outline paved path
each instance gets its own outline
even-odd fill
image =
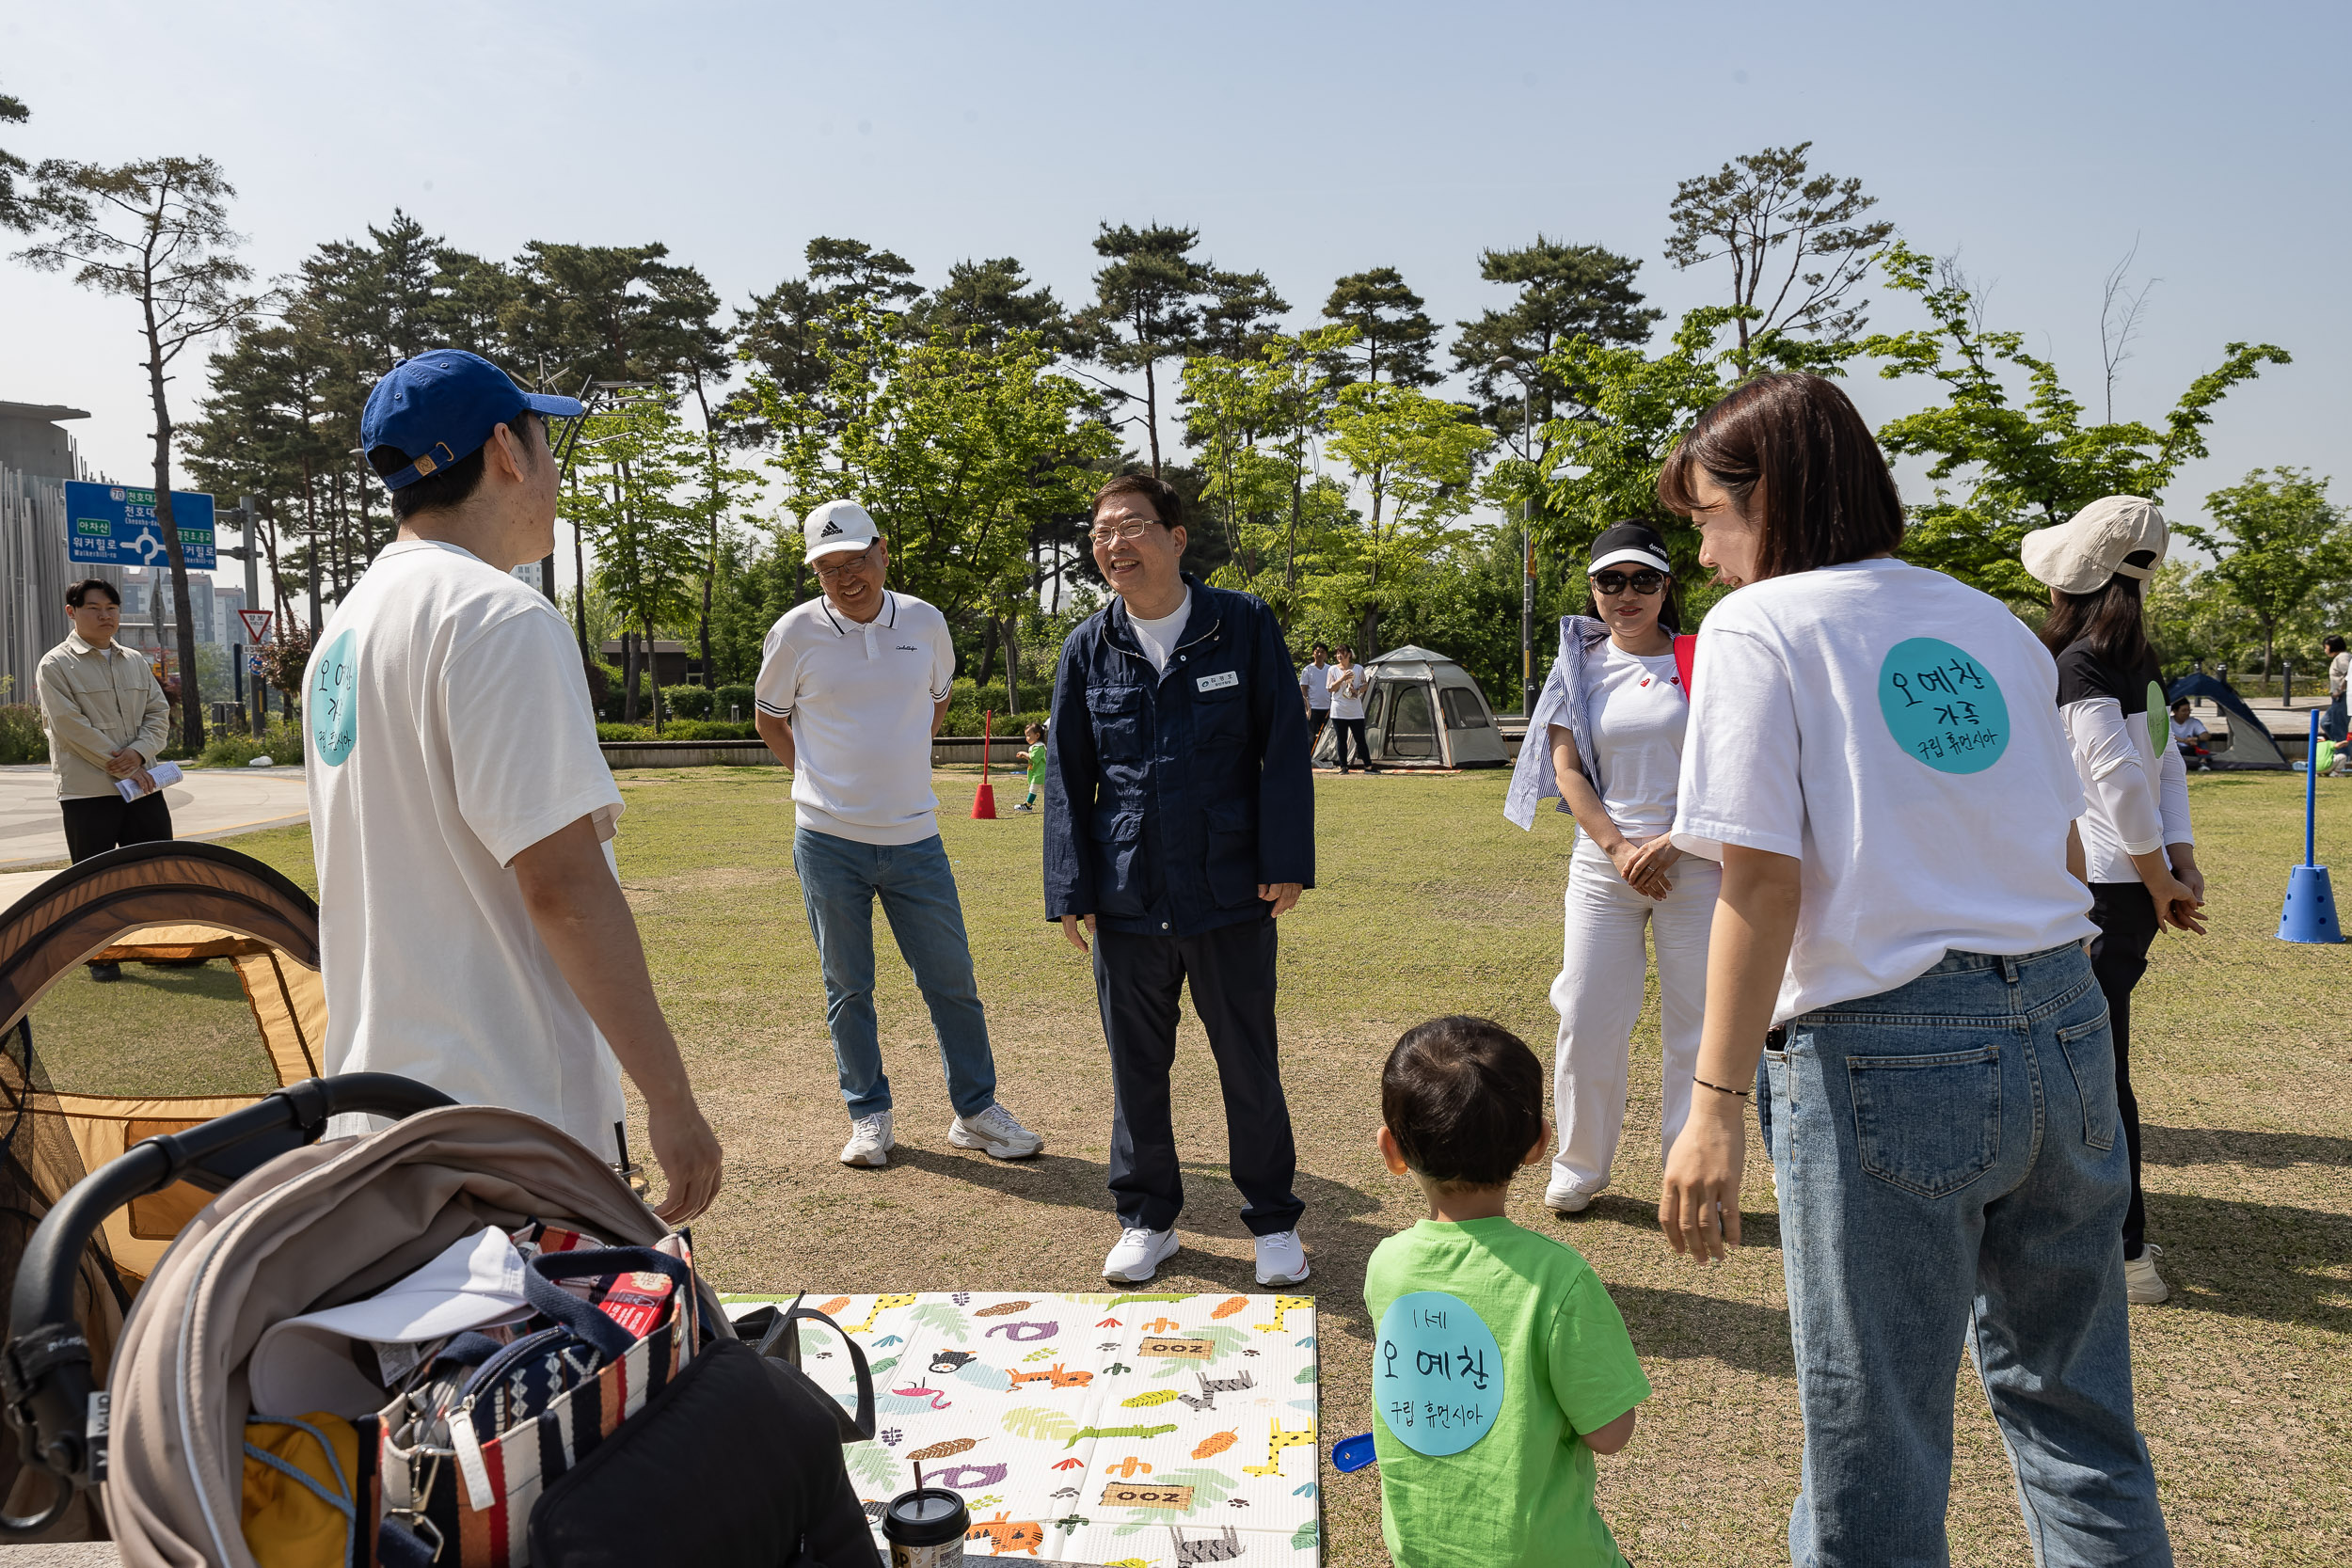
[[[165,792],[180,838],[216,839],[258,829],[298,824],[308,819],[303,770],[291,768],[194,769]],[[0,908],[5,908],[51,873],[26,868],[60,865],[68,858],[52,773],[47,765],[0,766]]]

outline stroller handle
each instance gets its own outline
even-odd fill
[[[8,1342],[0,1354],[0,1389],[25,1464],[57,1476],[56,1497],[38,1517],[0,1519],[0,1540],[30,1534],[59,1515],[76,1489],[103,1481],[103,1419],[89,1409],[94,1387],[89,1349],[77,1323],[73,1301],[80,1257],[107,1216],[134,1199],[158,1191],[189,1175],[200,1163],[246,1143],[293,1131],[302,1146],[317,1140],[331,1116],[360,1112],[400,1117],[456,1102],[438,1090],[396,1074],[363,1072],[308,1080],[276,1090],[255,1104],[180,1132],[145,1139],[71,1188],[40,1222],[23,1255],[10,1299]]]

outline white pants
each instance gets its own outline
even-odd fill
[[[1661,1156],[1670,1149],[1688,1115],[1702,1028],[1709,935],[1722,874],[1716,863],[1685,855],[1667,868],[1672,889],[1665,900],[1652,900],[1628,884],[1608,858],[1580,833],[1565,899],[1564,965],[1549,998],[1560,1017],[1555,1061],[1555,1100],[1560,1143],[1549,1186],[1591,1195],[1607,1187],[1620,1138],[1627,1095],[1630,1037],[1645,996],[1645,924],[1655,941],[1661,1001],[1662,1068]]]

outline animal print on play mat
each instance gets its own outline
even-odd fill
[[[1213,1563],[1312,1568],[1320,1562],[1316,1324],[1310,1296],[1142,1292],[1073,1294],[970,1292],[809,1297],[864,1346],[875,1377],[878,1439],[844,1449],[850,1477],[876,1525],[887,1498],[914,1486],[913,1463],[921,1464],[925,1482],[960,1492],[973,1518],[966,1554],[1119,1568],[1167,1568]],[[832,1334],[803,1325],[804,1370],[847,1406],[854,1402],[854,1378]],[[727,1296],[731,1309],[788,1297]]]

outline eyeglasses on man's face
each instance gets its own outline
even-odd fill
[[[1155,521],[1130,519],[1120,523],[1098,525],[1091,529],[1089,536],[1093,546],[1100,546],[1117,542],[1133,543],[1141,539],[1149,529],[1159,526]]]
[[[1661,591],[1667,580],[1666,575],[1646,567],[1629,575],[1614,571],[1605,571],[1592,575],[1590,579],[1596,592],[1603,596],[1613,596],[1624,594],[1629,587],[1634,594],[1645,596],[1657,594]]]
[[[829,584],[844,574],[857,572],[874,564],[878,542],[852,555],[835,555],[830,564],[821,564],[815,567],[815,574],[820,584]]]

